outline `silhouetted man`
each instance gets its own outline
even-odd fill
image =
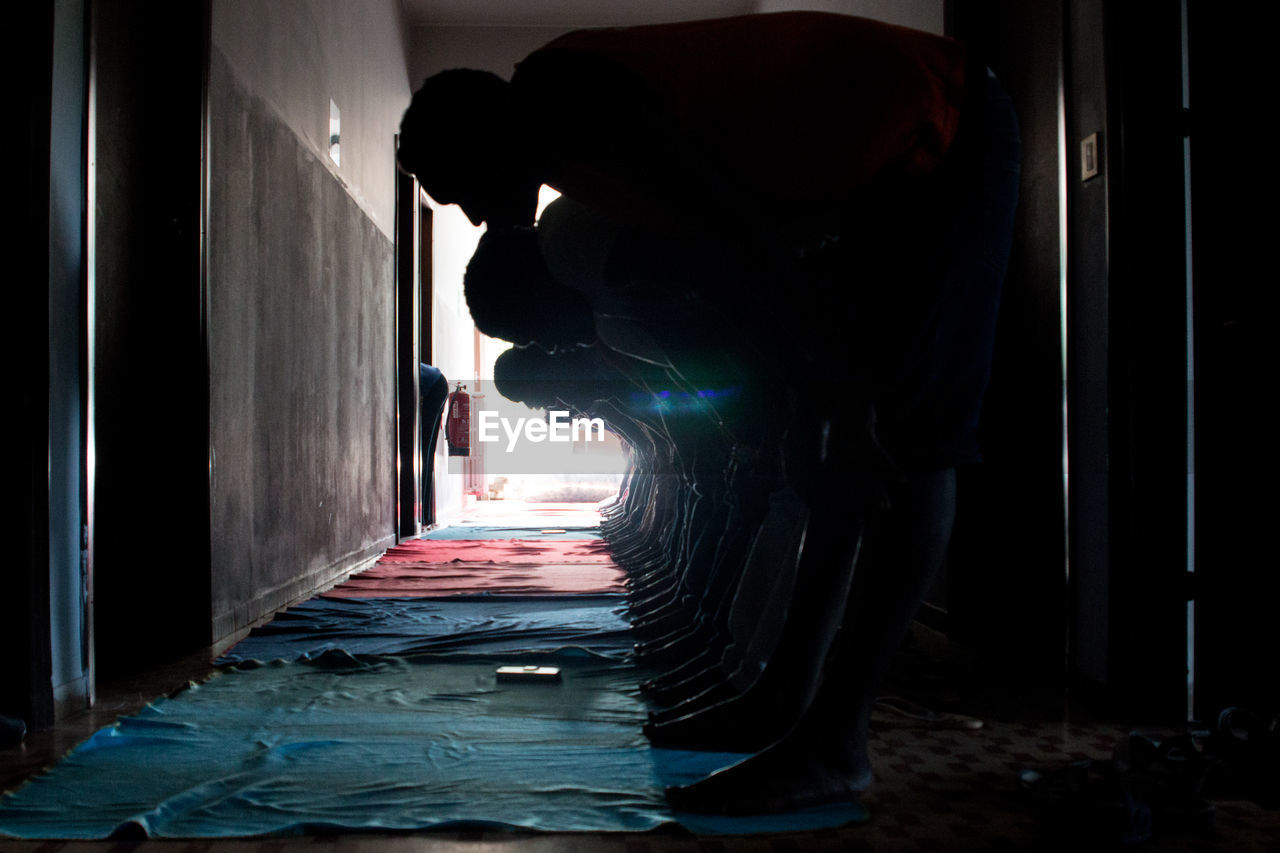
[[[439,203],[458,203],[472,222],[496,228],[531,225],[539,186],[545,183],[637,231],[698,238],[759,266],[762,273],[740,294],[726,281],[711,298],[742,303],[762,317],[776,315],[783,358],[794,341],[794,364],[817,373],[811,407],[799,420],[803,440],[789,461],[813,464],[826,485],[810,492],[815,503],[838,499],[832,484],[869,475],[868,457],[847,449],[875,445],[889,462],[873,471],[884,509],[869,499],[847,510],[866,519],[861,543],[852,593],[847,600],[823,604],[841,630],[825,657],[827,674],[783,738],[749,760],[668,795],[679,808],[733,813],[777,811],[853,797],[871,781],[865,730],[877,684],[946,549],[954,508],[954,466],[977,459],[977,416],[989,369],[999,291],[1008,252],[1018,180],[1018,139],[1012,109],[997,82],[955,41],[863,19],[820,13],[783,13],[646,27],[578,31],[558,38],[521,61],[509,83],[492,74],[460,69],[426,80],[403,119],[399,160]],[[741,716],[726,706],[714,711],[727,721]]]

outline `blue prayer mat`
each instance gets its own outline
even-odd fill
[[[112,835],[162,837],[220,837],[341,830],[405,830],[459,825],[565,831],[645,830],[677,820],[661,796],[663,785],[688,783],[743,756],[649,749],[640,729],[645,714],[632,665],[570,650],[547,655],[364,657],[333,651],[311,660],[242,665],[98,732],[49,772],[0,801],[0,833],[22,838],[104,838]],[[786,818],[693,821],[701,831],[723,832],[799,829],[863,819],[860,807],[797,814],[803,825]],[[559,665],[564,678],[558,685],[497,682],[497,665]]]
[[[580,647],[599,654],[622,657],[629,653],[635,642],[623,613],[625,597],[619,594],[530,597],[491,595],[454,596],[438,599],[418,598],[314,599],[290,608],[231,648],[215,662],[220,665],[252,660],[289,660],[310,657],[338,648],[353,654],[385,654],[404,655],[431,652],[469,652],[548,651],[567,646]]]

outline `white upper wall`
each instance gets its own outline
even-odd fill
[[[213,0],[211,44],[225,56],[239,81],[253,94],[263,98],[305,145],[331,170],[380,230],[393,238],[395,225],[395,134],[412,92],[406,69],[408,37],[400,0]],[[328,156],[330,100],[336,103],[341,113],[341,166],[336,166]]]
[[[460,0],[405,0],[417,15],[430,13],[432,24],[412,27],[410,38],[409,68],[411,85],[415,90],[427,76],[448,68],[465,67],[487,70],[509,78],[517,61],[556,37],[575,28],[606,25],[628,25],[692,19],[717,15],[806,10],[834,12],[871,18],[938,34],[943,33],[943,0],[744,0],[674,4],[612,2],[606,6],[559,3],[500,5],[466,5]],[[538,24],[509,25],[506,21],[539,21]]]
[[[633,25],[729,16],[751,12],[757,0],[517,0],[402,0],[409,19],[417,25],[444,26],[551,27],[571,28]]]
[[[461,67],[490,71],[506,78],[510,77],[516,63],[530,53],[563,33],[571,31],[573,27],[433,26],[414,28],[411,33],[411,49],[409,63],[411,81],[415,90],[425,78],[442,70]]]
[[[755,11],[762,13],[799,10],[832,12],[870,18],[939,35],[943,34],[943,0],[757,0]]]

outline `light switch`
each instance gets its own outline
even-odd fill
[[[1098,133],[1096,132],[1084,138],[1081,143],[1081,180],[1086,181],[1098,175],[1099,171],[1099,160]]]
[[[329,130],[329,155],[335,164],[340,166],[340,112],[338,106],[331,98],[330,105]]]

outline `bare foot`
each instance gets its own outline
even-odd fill
[[[665,789],[665,796],[675,810],[706,814],[735,815],[772,814],[843,802],[854,802],[872,783],[871,767],[865,755],[851,759],[837,754],[839,749],[824,751],[796,743],[800,739],[789,736],[764,751],[692,785]]]

